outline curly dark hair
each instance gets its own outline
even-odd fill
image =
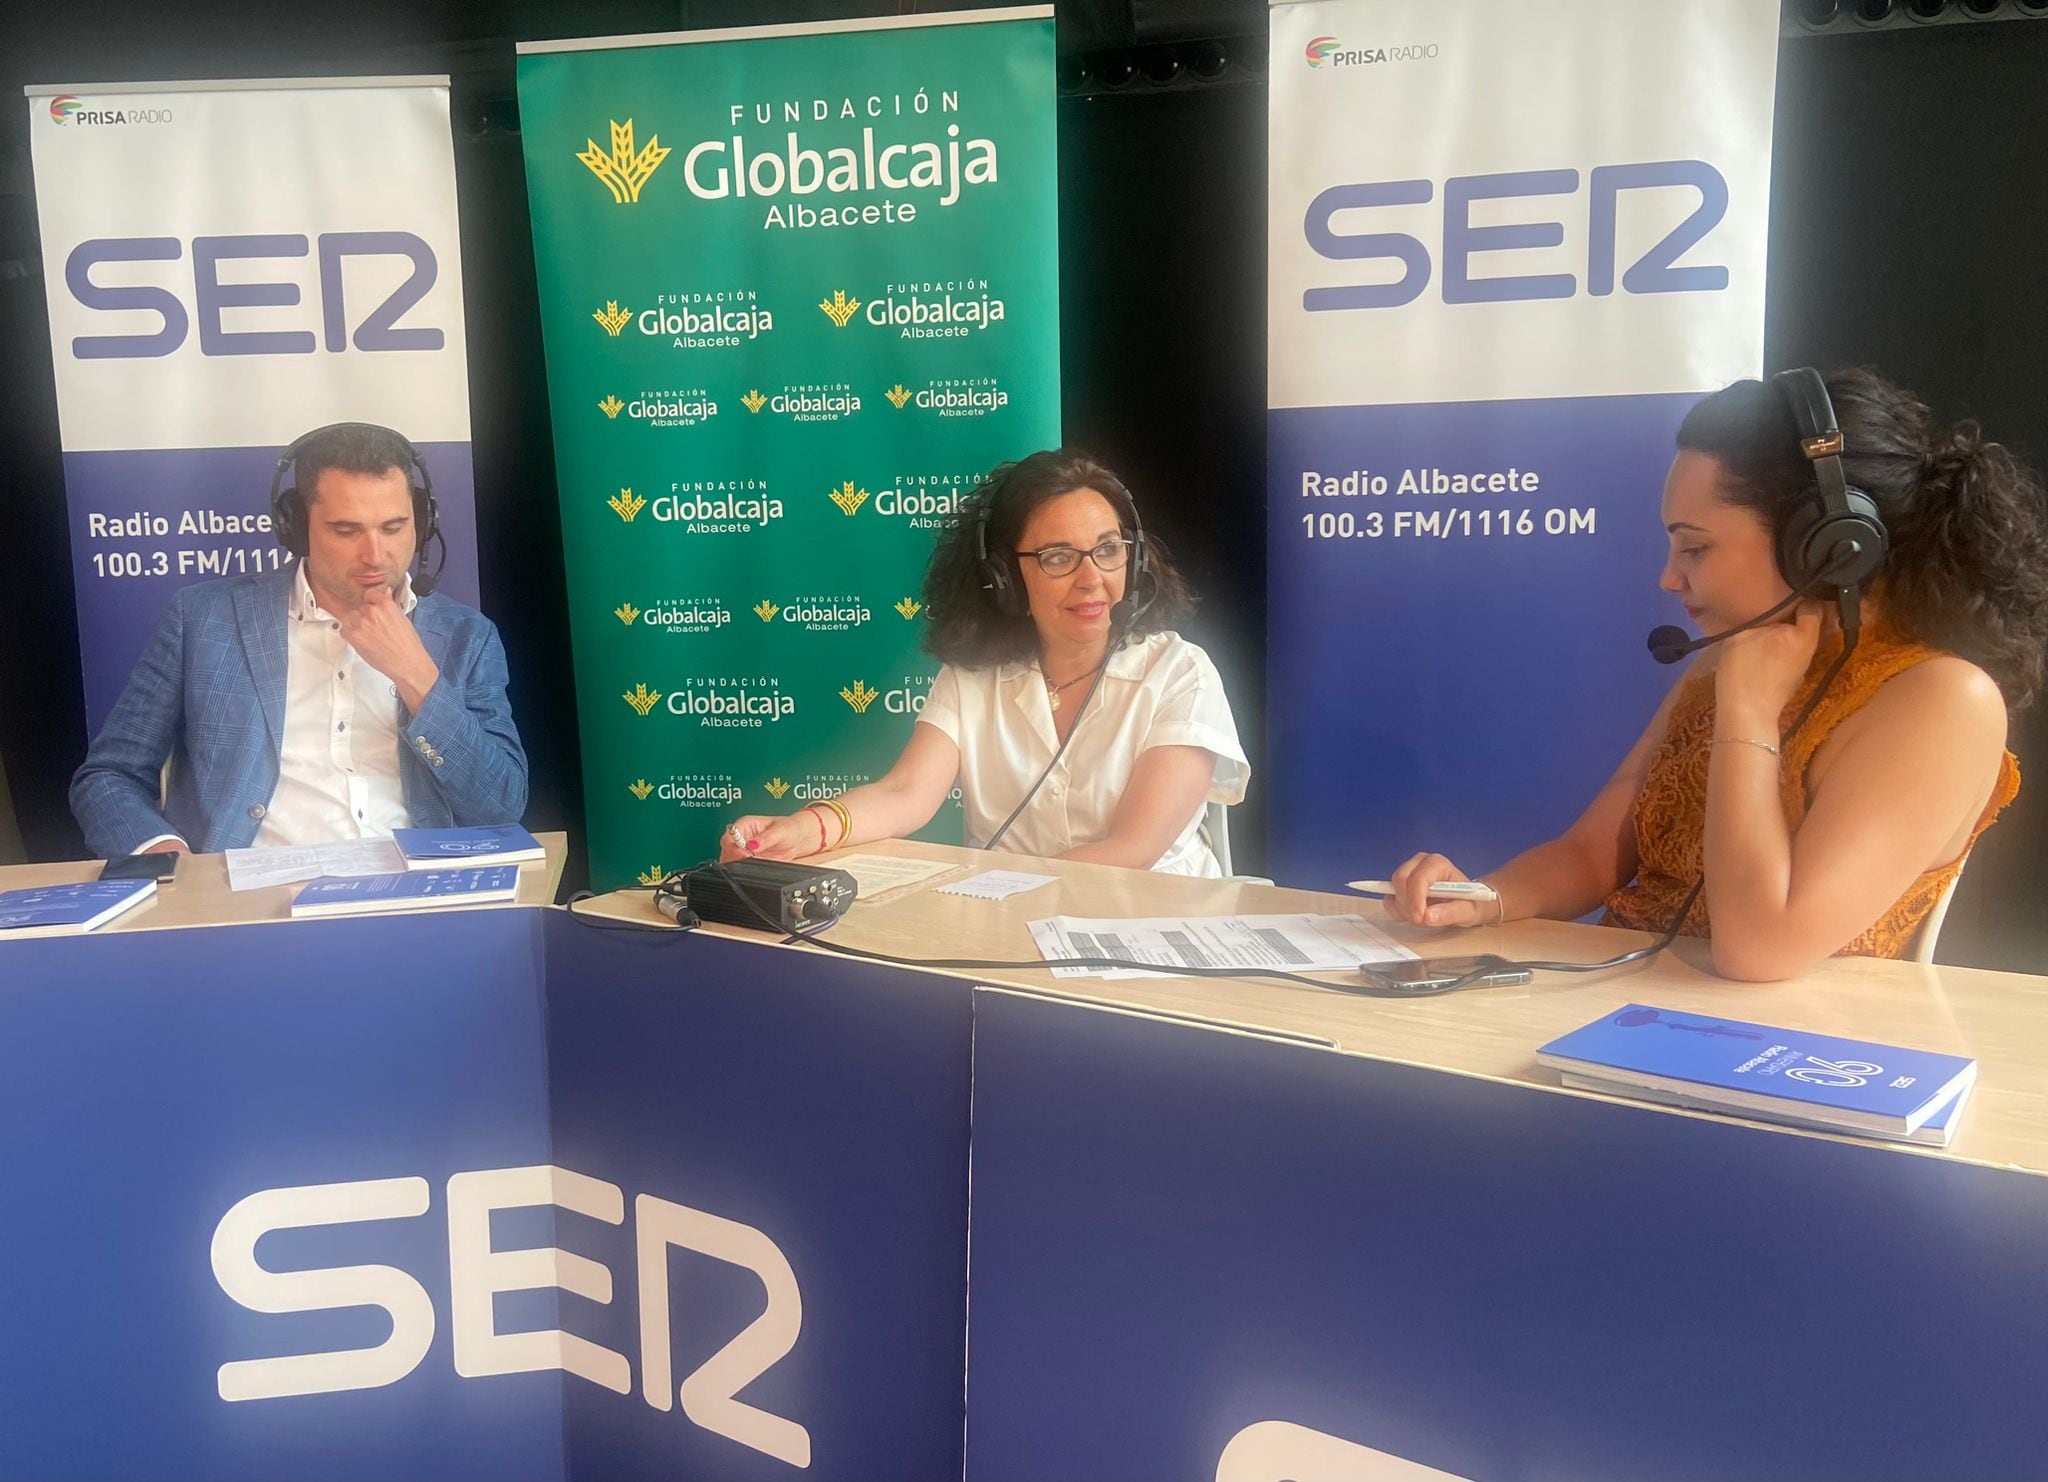
[[[1022,579],[1014,549],[1033,512],[1051,499],[1082,489],[1096,490],[1115,507],[1128,539],[1139,527],[1135,503],[1120,478],[1082,451],[1065,448],[1041,451],[996,468],[966,496],[936,544],[923,582],[923,599],[931,618],[923,647],[941,661],[979,668],[1029,656],[1037,652],[1037,633],[1030,616],[1001,613],[986,590],[981,567],[980,522],[987,518],[986,543],[992,559],[1004,560],[1021,588]],[[1147,584],[1154,594],[1125,635],[1126,639],[1172,628],[1190,616],[1196,600],[1157,535],[1145,532]]]
[[[1885,615],[1903,636],[1969,659],[1997,681],[2012,712],[2026,708],[2042,691],[2048,644],[2048,501],[2036,476],[2004,446],[1986,440],[1974,419],[1938,431],[1925,404],[1871,368],[1853,368],[1824,378],[1843,435],[1842,466],[1847,483],[1870,494],[1887,526],[1892,551],[1875,588]],[[1730,503],[1758,512],[1776,535],[1815,484],[1787,398],[1765,382],[1743,379],[1708,397],[1689,411],[1677,435],[1678,447],[1714,456],[1730,475],[1725,491]]]

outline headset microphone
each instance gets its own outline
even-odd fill
[[[1662,625],[1652,631],[1647,637],[1647,647],[1654,659],[1661,664],[1675,664],[1697,651],[1764,624],[1781,614],[1800,600],[1802,593],[1795,591],[1780,603],[1762,614],[1723,632],[1694,639],[1682,628],[1675,625]]]
[[[1796,589],[1780,603],[1763,613],[1723,632],[1694,639],[1676,625],[1661,625],[1648,635],[1646,647],[1659,664],[1674,664],[1692,653],[1769,622],[1797,603],[1808,591]],[[1847,569],[1860,560],[1865,547],[1853,538],[1844,538],[1831,548],[1827,560],[1813,579],[1817,584],[1829,581],[1837,570]],[[1854,634],[1860,625],[1860,587],[1844,587],[1839,590],[1841,615],[1845,634]]]

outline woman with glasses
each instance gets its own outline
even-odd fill
[[[928,823],[956,785],[961,789],[970,845],[1213,878],[1222,872],[1200,830],[1209,801],[1232,805],[1243,798],[1250,773],[1217,671],[1205,653],[1170,630],[1192,610],[1193,597],[1158,541],[1145,535],[1130,495],[1113,473],[1084,456],[1064,449],[1040,452],[996,470],[970,494],[934,552],[922,593],[931,620],[924,646],[943,662],[903,753],[883,778],[791,815],[742,817],[723,836],[724,857],[786,860],[914,832]]]

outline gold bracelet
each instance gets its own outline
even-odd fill
[[[837,816],[842,825],[842,833],[833,848],[843,847],[850,837],[852,826],[850,812],[837,797],[824,800]]]
[[[1781,756],[1779,747],[1771,743],[1749,738],[1735,737],[1716,737],[1710,744],[1716,746],[1723,744],[1741,744],[1757,748],[1775,757]]]
[[[1497,927],[1504,927],[1506,922],[1504,893],[1500,891],[1498,885],[1493,887],[1498,909]]]

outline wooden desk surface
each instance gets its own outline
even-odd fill
[[[225,854],[196,854],[181,858],[173,882],[161,886],[151,900],[107,924],[100,933],[228,925],[291,920],[290,905],[298,888],[297,884],[236,892],[230,889]],[[566,833],[552,832],[535,835],[546,851],[545,860],[520,865],[516,904],[540,906],[554,902],[566,857]],[[0,891],[96,879],[101,861],[72,861],[63,863],[0,867]],[[482,906],[449,909],[492,909]]]
[[[1533,984],[1406,1001],[1364,998],[1260,979],[1056,980],[1043,968],[957,970],[978,983],[1318,1041],[1340,1051],[1459,1073],[1539,1085],[1570,1096],[1534,1059],[1537,1047],[1630,1001],[1969,1056],[1979,1060],[1979,1083],[1955,1140],[1947,1150],[1888,1145],[1911,1155],[1964,1159],[2048,1174],[2048,977],[1860,958],[1835,958],[1793,981],[1764,985],[1728,982],[1705,970],[1705,943],[1685,940],[1649,963],[1586,977],[1539,972]],[[1039,958],[1025,923],[1055,915],[1102,917],[1303,913],[1363,915],[1424,956],[1494,953],[1510,958],[1593,962],[1654,940],[1646,934],[1544,920],[1446,934],[1391,922],[1373,899],[1004,855],[892,840],[844,851],[953,861],[947,874],[857,903],[831,934],[835,942],[912,957]],[[998,902],[933,894],[935,886],[996,866],[1058,875],[1054,884]],[[623,891],[578,908],[624,919],[661,923],[646,892]],[[709,924],[719,934],[762,939],[767,934]]]

